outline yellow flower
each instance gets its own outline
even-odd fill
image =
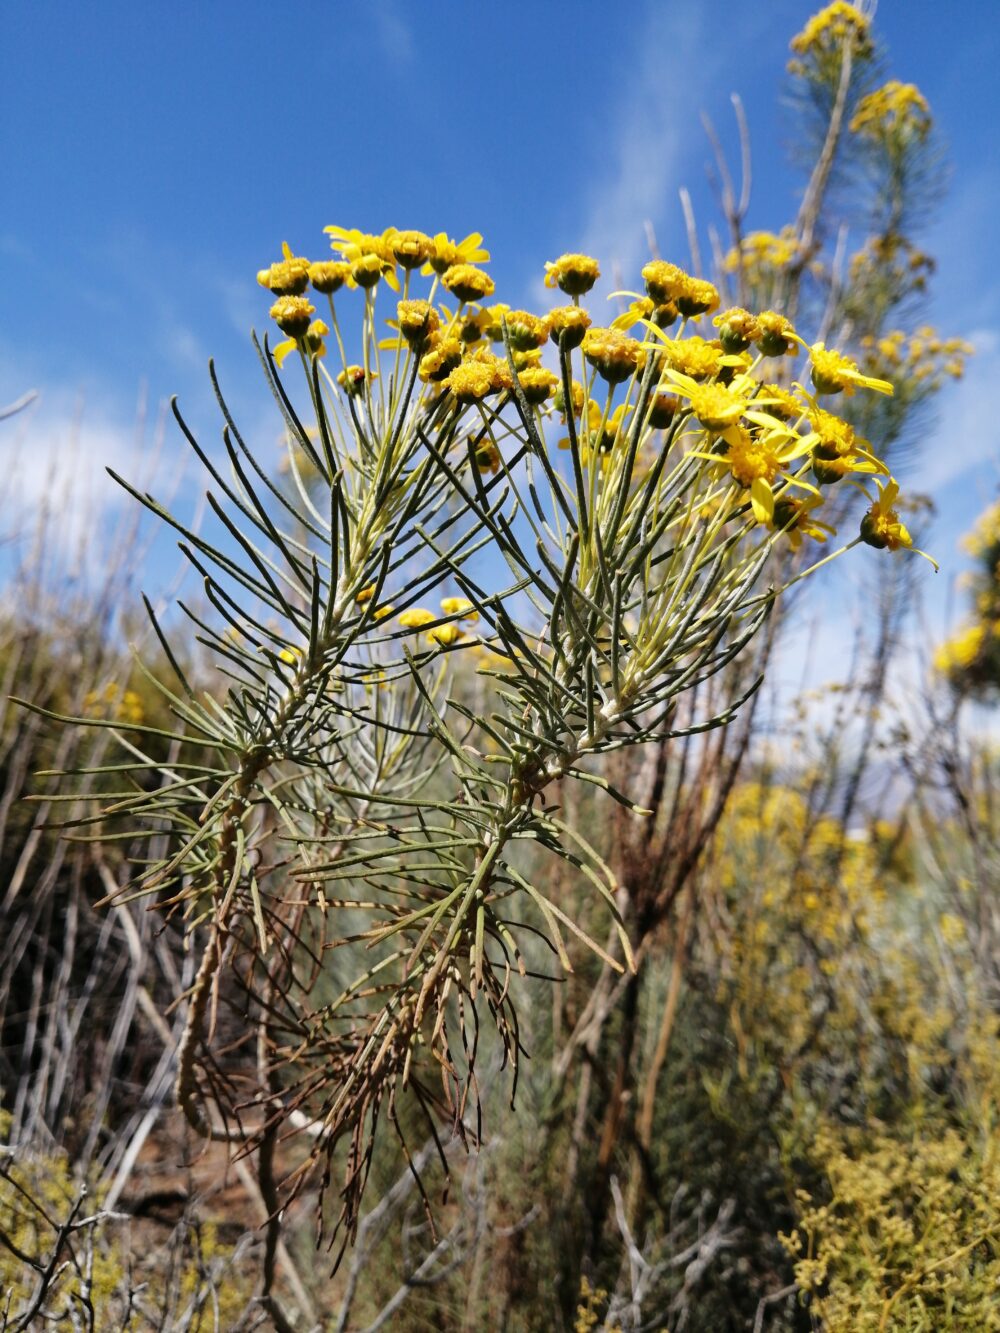
[[[727,453],[720,456],[719,462],[728,467],[735,481],[743,487],[750,488],[755,481],[763,480],[770,485],[786,464],[773,436],[763,435],[752,435],[743,427],[737,426],[726,431],[724,438],[729,446]]]
[[[897,80],[890,80],[885,85],[862,98],[849,125],[851,131],[872,139],[893,136],[925,138],[930,129],[932,120],[928,103],[915,85],[902,83]]]
[[[761,395],[769,401],[769,411],[771,415],[780,419],[789,421],[800,417],[805,410],[804,404],[792,393],[774,384],[765,383],[761,385]]]
[[[332,294],[339,290],[345,283],[352,284],[350,265],[345,262],[331,260],[314,262],[309,265],[309,279],[316,291],[325,294]]]
[[[564,350],[571,350],[579,346],[592,321],[589,315],[582,307],[572,305],[555,308],[549,311],[545,321],[550,340]]]
[[[498,356],[485,347],[481,347],[473,350],[466,359],[467,364],[486,367],[489,371],[492,381],[492,387],[493,391],[510,390],[513,386],[513,380],[510,368],[506,357]]]
[[[784,316],[768,309],[757,316],[757,322],[760,332],[758,341],[761,353],[765,356],[774,357],[797,354],[795,330],[789,320]]]
[[[488,473],[496,475],[500,469],[501,456],[495,444],[489,441],[483,441],[476,446],[474,456],[476,466],[480,473]]]
[[[756,495],[752,494],[752,506],[756,517],[773,530],[784,533],[788,538],[793,550],[799,550],[805,536],[823,543],[836,530],[829,525],[816,521],[812,516],[813,511],[820,506],[821,501],[813,497],[801,499],[788,496],[787,491],[774,498],[769,517],[767,501],[761,506],[759,489]]]
[[[375,585],[371,584],[359,590],[355,597],[355,602],[359,605],[366,605],[371,599],[375,590]]]
[[[326,355],[326,345],[324,339],[329,332],[328,326],[321,320],[313,320],[309,325],[303,340],[305,350],[310,356],[321,357]],[[277,365],[281,367],[285,359],[299,344],[298,340],[291,338],[275,346],[272,354]]]
[[[398,618],[400,624],[406,628],[411,628],[417,630],[439,618],[434,613],[424,608],[415,607],[402,612]]]
[[[281,296],[271,307],[269,313],[282,331],[294,338],[303,338],[308,331],[312,315],[315,313],[315,308],[306,298],[299,296]]]
[[[643,363],[644,355],[642,344],[616,329],[593,327],[586,332],[582,345],[584,356],[609,383],[616,384],[630,378]]]
[[[287,665],[292,666],[296,665],[300,660],[302,655],[301,650],[294,648],[284,648],[279,651],[278,658]]]
[[[459,627],[453,624],[442,624],[429,629],[426,634],[427,639],[441,646],[450,646],[463,637],[463,632]]]
[[[985,640],[985,627],[981,624],[975,624],[958,633],[955,637],[940,644],[934,655],[934,668],[944,675],[967,670],[976,662]]]
[[[758,320],[745,309],[738,307],[734,307],[716,316],[712,322],[720,331],[720,341],[725,352],[730,353],[741,353],[760,337],[761,329]]]
[[[308,259],[294,256],[287,243],[283,243],[283,260],[272,264],[268,269],[257,272],[257,282],[268,289],[276,296],[301,296],[305,291],[309,281],[310,264]]]
[[[425,263],[435,251],[435,245],[431,237],[419,231],[407,230],[405,231],[393,231],[388,239],[393,256],[404,269],[414,269]]]
[[[655,305],[673,302],[684,292],[690,279],[688,274],[677,266],[662,260],[652,260],[641,269],[641,275],[645,283],[647,294]]]
[[[600,276],[600,268],[597,260],[589,256],[573,253],[567,253],[552,261],[545,262],[545,286],[551,288],[557,286],[568,295],[579,296],[589,292]]]
[[[460,302],[479,301],[493,294],[495,287],[493,280],[483,271],[470,264],[464,263],[450,266],[443,274],[442,283]]]
[[[681,314],[687,317],[695,317],[704,313],[709,313],[718,308],[720,301],[719,293],[716,287],[710,282],[692,277],[688,277],[683,288],[674,298],[674,303]]]
[[[489,252],[481,247],[483,237],[478,233],[471,233],[460,242],[453,241],[442,231],[433,237],[433,250],[422,271],[426,276],[432,272],[442,274],[449,268],[457,265],[485,263],[491,258]]]
[[[855,432],[850,424],[833,414],[817,407],[808,412],[808,419],[812,430],[818,438],[817,448],[821,449],[824,455],[831,458],[839,455],[843,457],[851,453],[855,443]]]
[[[869,36],[870,20],[857,6],[844,0],[835,0],[809,19],[805,27],[791,42],[791,49],[799,55],[821,57],[838,53],[849,40],[856,55],[866,56],[871,54],[872,48]],[[803,72],[800,62],[792,62],[789,68],[796,72]]]
[[[433,306],[425,300],[402,300],[397,305],[397,327],[408,343],[414,346],[422,345],[427,338],[438,329],[440,322],[439,316]]]
[[[393,271],[384,259],[373,253],[361,253],[353,256],[350,260],[350,271],[351,279],[360,287],[367,289],[373,288],[384,274],[388,275]],[[398,282],[396,286],[398,291]]]
[[[493,373],[489,367],[481,363],[465,362],[451,371],[444,382],[446,386],[460,403],[469,404],[480,400],[496,391]]]
[[[668,393],[658,392],[651,400],[649,410],[649,424],[652,428],[661,430],[666,429],[672,424],[674,419],[683,406],[679,398]]]
[[[145,715],[141,697],[131,689],[122,689],[117,683],[109,682],[103,689],[88,692],[84,699],[83,710],[85,715],[135,725],[142,724]]]
[[[543,346],[548,336],[548,331],[544,320],[531,312],[520,310],[512,310],[506,314],[507,329],[511,344],[515,350],[524,352]]]
[[[679,313],[677,306],[671,301],[657,304],[648,296],[634,298],[629,306],[611,322],[611,327],[625,331],[629,330],[637,323],[645,320],[654,324],[660,329],[667,329],[677,320]],[[620,293],[617,295],[631,295],[631,293]]]
[[[440,604],[444,614],[459,617],[472,623],[478,620],[478,613],[468,599],[460,597],[449,597],[441,600]]]
[[[747,409],[747,400],[721,384],[711,384],[701,385],[691,381],[688,388],[680,388],[679,392],[688,398],[694,416],[709,430],[722,431],[737,423]]]
[[[396,260],[392,250],[392,239],[396,232],[394,228],[389,228],[380,236],[364,233],[356,229],[347,229],[333,225],[323,228],[331,237],[331,248],[340,253],[351,266],[351,275],[360,286],[373,287],[383,275],[394,290],[399,290],[399,283],[395,273]]]
[[[866,387],[883,394],[892,395],[894,391],[890,382],[863,375],[856,364],[835,350],[826,350],[824,343],[820,342],[813,345],[810,350],[812,366],[811,377],[817,392],[823,394],[834,394],[843,391],[850,397],[858,386]]]
[[[749,233],[741,239],[739,248],[730,249],[723,262],[723,269],[729,273],[741,269],[753,276],[768,276],[768,270],[784,269],[792,264],[800,257],[801,247],[793,227],[788,226],[778,234],[768,231],[757,231]]]
[[[887,549],[895,551],[901,548],[912,548],[912,538],[893,506],[899,492],[898,485],[893,479],[884,485],[877,481],[878,497],[872,504],[861,522],[860,534],[863,541],[877,549]]]
[[[719,344],[709,342],[696,335],[685,339],[664,339],[657,346],[664,352],[667,363],[670,367],[695,379],[707,378],[717,374],[720,369],[732,360],[724,355]]]
[[[439,383],[445,380],[448,376],[462,361],[462,347],[457,338],[441,338],[436,340],[432,339],[432,346],[421,358],[418,371],[420,378],[425,382]]]
[[[553,392],[559,382],[558,377],[551,371],[543,367],[529,367],[518,373],[518,382],[529,404],[538,405],[545,401]]]

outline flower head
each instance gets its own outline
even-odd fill
[[[467,361],[453,369],[444,381],[445,385],[460,403],[468,404],[481,400],[497,390],[491,368],[481,363]]]
[[[594,327],[587,330],[582,343],[583,355],[610,384],[619,383],[631,377],[643,362],[643,348],[639,342],[616,329]]]
[[[478,613],[468,599],[461,597],[448,597],[441,600],[440,604],[444,615],[456,616],[471,623],[478,620]]]
[[[394,258],[404,269],[414,269],[425,263],[435,251],[434,241],[427,234],[414,230],[393,231],[388,238],[390,248]]]
[[[493,294],[495,287],[493,280],[483,271],[470,264],[464,263],[450,266],[442,275],[442,284],[461,302],[480,301]]]
[[[506,315],[507,330],[512,347],[518,351],[527,351],[540,347],[546,342],[548,335],[547,323],[539,316],[524,310],[511,310]]]
[[[451,267],[463,264],[476,264],[488,262],[490,258],[489,252],[482,248],[483,237],[478,233],[471,233],[458,243],[452,240],[443,231],[433,237],[433,249],[422,271],[425,275],[434,272],[442,275]]]
[[[860,534],[863,541],[876,549],[888,549],[892,551],[913,546],[911,536],[893,506],[898,496],[899,490],[897,483],[891,480],[884,484],[877,481],[878,495],[861,521]]]
[[[308,270],[309,280],[316,291],[325,294],[332,294],[339,290],[344,284],[351,282],[351,267],[347,262],[330,260],[311,263]]]
[[[682,339],[664,339],[658,346],[663,351],[667,364],[672,368],[695,379],[707,378],[716,375],[727,360],[719,343],[709,342],[696,335]]]
[[[391,242],[396,232],[394,228],[387,229],[381,236],[364,233],[356,229],[345,229],[333,224],[323,229],[331,236],[331,248],[339,252],[351,267],[351,276],[358,285],[367,288],[374,287],[383,275],[394,290],[399,290],[399,283],[395,273],[396,262]]]
[[[558,287],[569,296],[582,296],[592,289],[600,275],[600,268],[597,260],[589,256],[575,253],[565,253],[556,260],[545,262],[545,285],[550,288]]]
[[[756,481],[764,480],[769,486],[786,464],[775,440],[766,434],[752,434],[740,425],[725,432],[728,451],[719,459],[730,471],[734,479],[739,485],[749,488]]]
[[[308,331],[312,315],[315,313],[315,308],[306,298],[299,296],[281,296],[271,307],[269,313],[283,332],[294,338],[303,338]]]
[[[282,243],[283,259],[271,264],[269,268],[258,272],[256,281],[277,296],[301,296],[305,291],[309,281],[309,272],[310,264],[308,259],[294,256],[287,243]]]
[[[796,334],[793,326],[786,317],[772,310],[766,310],[757,315],[758,336],[756,340],[762,355],[769,357],[778,357],[786,355],[795,355],[797,351]]]
[[[412,346],[419,347],[438,329],[440,322],[437,312],[431,304],[424,300],[402,300],[397,305],[397,326],[404,339]]]
[[[843,0],[834,1],[809,19],[805,27],[791,42],[791,49],[798,55],[821,63],[839,56],[845,45],[849,43],[855,56],[864,58],[872,54],[872,46],[869,34],[871,20],[856,5]],[[808,67],[801,61],[792,61],[789,67],[793,73],[804,74]]]
[[[584,308],[574,305],[553,308],[549,311],[545,322],[550,340],[564,350],[568,351],[580,345],[587,330],[591,325],[591,318]]]
[[[464,637],[463,632],[457,625],[448,623],[432,627],[426,633],[427,639],[441,646],[450,646]]]
[[[713,323],[719,330],[720,341],[724,351],[728,353],[739,353],[747,350],[751,343],[757,341],[761,334],[761,329],[758,320],[746,310],[740,307],[735,307],[715,316]]]
[[[437,338],[432,337],[430,349],[421,357],[418,370],[420,378],[425,382],[439,383],[445,380],[462,361],[462,346],[458,339],[453,337]]]
[[[541,404],[551,395],[559,382],[558,377],[551,371],[544,367],[528,367],[518,373],[518,382],[528,403],[535,405]]]
[[[843,391],[850,397],[858,386],[866,387],[878,392],[889,395],[893,394],[893,387],[890,382],[863,375],[855,363],[835,350],[827,348],[821,341],[813,345],[810,351],[812,365],[811,376],[817,392],[821,394],[834,394]]]
[[[413,607],[401,613],[398,618],[399,622],[403,627],[418,630],[439,618],[433,612],[425,608]]]

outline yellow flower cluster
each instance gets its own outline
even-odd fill
[[[145,714],[141,698],[136,692],[112,682],[106,685],[103,689],[91,691],[85,696],[83,710],[85,716],[121,722],[126,725],[140,725],[144,720]]]
[[[1000,1281],[1000,1255],[996,1242],[1000,1227],[1000,1160],[990,1133],[969,1132],[942,1113],[917,1117],[916,1126],[894,1129],[876,1122],[864,1130],[821,1126],[808,1154],[827,1179],[829,1203],[800,1194],[801,1221],[795,1232],[780,1238],[794,1260],[795,1279],[803,1291],[811,1294],[811,1312],[830,1333],[853,1333],[859,1329],[985,1329],[996,1327],[996,1295]],[[984,1037],[996,1059],[996,1035]]]
[[[931,128],[932,119],[928,103],[915,85],[890,79],[885,85],[862,98],[849,125],[850,130],[864,137],[875,140],[917,138],[924,139]]]
[[[730,249],[723,262],[724,270],[731,273],[742,270],[751,275],[785,269],[798,262],[802,254],[802,249],[794,228],[787,226],[778,233],[767,231],[751,232],[741,239],[739,247]]]
[[[976,558],[981,558],[1000,553],[1000,500],[993,504],[981,515],[972,531],[963,538],[962,547],[969,554]]]
[[[790,71],[801,76],[810,71],[809,60],[819,67],[829,62],[832,56],[839,63],[845,45],[849,44],[856,59],[870,56],[873,50],[870,35],[870,19],[859,7],[844,0],[835,0],[810,18],[803,30],[791,40],[791,50],[803,59],[789,62]]]
[[[662,259],[651,260],[641,270],[646,292],[608,326],[595,325],[579,299],[600,276],[596,259],[571,252],[545,264],[545,283],[566,293],[573,302],[543,313],[483,302],[494,295],[494,281],[475,263],[489,258],[478,232],[460,241],[392,227],[377,235],[331,225],[326,229],[341,260],[317,266],[284,246],[283,259],[257,276],[278,296],[271,313],[290,338],[274,352],[278,364],[292,347],[306,360],[324,355],[329,327],[316,319],[303,284],[325,289],[341,355],[344,351],[334,303],[336,285],[365,289],[365,319],[373,355],[326,380],[367,405],[393,389],[379,381],[371,322],[379,281],[402,289],[389,325],[395,335],[376,344],[397,356],[391,382],[405,378],[404,356],[419,378],[421,399],[429,406],[447,395],[456,410],[477,410],[487,428],[464,438],[479,472],[495,474],[503,464],[497,435],[490,427],[512,397],[540,415],[567,414],[562,375],[541,363],[544,347],[554,343],[571,382],[573,433],[563,444],[584,468],[597,459],[610,485],[621,460],[631,456],[632,482],[642,484],[661,433],[688,458],[706,461],[707,514],[732,506],[797,547],[807,538],[822,542],[835,530],[819,518],[826,487],[845,478],[875,480],[858,539],[891,552],[912,544],[894,506],[897,490],[885,466],[842,418],[818,404],[817,396],[855,393],[860,388],[891,394],[893,385],[820,342],[809,348],[781,312],[733,307],[714,316],[715,339],[688,331],[688,322],[711,316],[721,303],[715,286]],[[801,257],[794,232],[751,234],[733,263],[780,269]],[[797,354],[808,351],[811,391],[797,384],[793,393],[768,383],[758,370],[765,359]],[[931,339],[925,329],[907,345],[913,356],[959,356],[961,347]],[[652,361],[655,372],[642,420],[635,421],[637,385]],[[425,297],[409,290],[417,268],[433,282]],[[434,302],[440,286],[460,303],[457,310]],[[439,643],[461,637],[453,625],[431,635]],[[412,610],[401,623],[419,629],[423,612]],[[880,350],[898,350],[894,340]]]
[[[962,629],[956,635],[940,644],[935,651],[933,662],[935,670],[946,676],[966,672],[975,664],[981,653],[986,639],[986,628],[981,622]]]
[[[960,338],[942,338],[933,327],[928,325],[909,335],[899,330],[892,331],[878,338],[867,336],[861,340],[867,368],[900,383],[917,384],[933,390],[938,389],[946,378],[960,379],[964,373],[966,361],[974,350],[971,344]]]

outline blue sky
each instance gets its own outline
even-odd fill
[[[543,262],[568,249],[587,249],[633,278],[646,255],[643,220],[653,220],[664,256],[688,261],[677,187],[688,185],[703,229],[715,214],[704,170],[710,152],[698,116],[705,110],[733,143],[729,93],[741,93],[756,153],[750,226],[776,228],[794,213],[799,180],[789,169],[782,146],[795,132],[779,99],[789,38],[818,6],[796,0],[741,6],[729,0],[471,4],[450,0],[285,3],[46,0],[0,6],[0,134],[4,183],[0,243],[5,279],[0,308],[0,403],[36,387],[42,396],[29,423],[0,425],[16,502],[30,508],[47,485],[45,465],[62,466],[70,440],[102,506],[115,503],[99,477],[104,461],[137,475],[151,446],[135,434],[136,403],[143,390],[152,410],[174,392],[206,439],[217,433],[205,367],[213,354],[241,420],[254,422],[266,444],[275,432],[249,341],[250,327],[265,324],[266,302],[253,277],[287,238],[298,252],[323,257],[325,223],[485,233],[499,293],[514,303],[535,300]],[[910,480],[936,494],[941,513],[931,537],[947,578],[957,566],[956,537],[998,487],[994,386],[1000,372],[1000,279],[996,276],[1000,198],[992,130],[1000,52],[1000,7],[992,0],[945,6],[938,0],[880,0],[875,29],[889,51],[888,74],[918,83],[930,101],[954,169],[949,199],[923,240],[940,262],[926,316],[947,332],[971,336],[980,351],[965,382],[945,398]],[[168,485],[184,446],[170,427],[156,468]]]

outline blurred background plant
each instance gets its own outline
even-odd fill
[[[302,1162],[296,1147],[244,1130],[255,1155],[231,1163],[223,1145],[201,1146],[170,1105],[177,1054],[197,965],[178,916],[116,897],[135,859],[169,854],[126,821],[86,842],[64,842],[48,827],[54,814],[78,817],[117,782],[108,730],[56,729],[8,704],[4,713],[2,1077],[6,1109],[0,1249],[10,1328],[50,1315],[81,1326],[188,1327],[618,1329],[996,1328],[998,948],[996,754],[966,727],[967,699],[989,692],[996,557],[988,517],[977,536],[976,647],[942,650],[938,674],[906,708],[892,706],[915,562],[884,564],[842,678],[794,701],[758,692],[728,727],[609,757],[595,774],[653,813],[641,818],[595,789],[559,783],[563,822],[587,835],[622,887],[620,913],[637,970],[626,970],[574,866],[525,853],[513,866],[601,945],[564,940],[572,970],[558,984],[530,979],[516,1037],[526,1050],[513,1114],[498,1052],[479,1059],[480,1143],[470,1154],[458,1135],[414,1143],[420,1123],[401,1110],[414,1172],[390,1140],[374,1141],[354,1245],[331,1283],[327,1255],[313,1253],[311,1181],[274,1227],[273,1168],[259,1169],[269,1153],[286,1172]],[[934,270],[918,236],[945,183],[930,110],[917,89],[888,79],[868,8],[836,2],[815,15],[793,42],[789,92],[798,102],[803,206],[771,232],[746,232],[751,144],[737,103],[738,182],[711,127],[723,226],[705,229],[723,304],[788,312],[806,340],[846,349],[865,374],[896,384],[892,398],[861,392],[838,402],[856,436],[817,444],[813,477],[826,485],[863,439],[894,460],[916,450],[937,388],[963,368],[967,344],[923,326],[919,299]],[[52,712],[113,722],[124,742],[176,767],[179,743],[134,728],[173,729],[163,697],[123,648],[143,634],[146,670],[174,690],[177,673],[145,626],[130,623],[135,535],[125,531],[114,548],[130,553],[102,588],[68,586],[34,554],[50,545],[44,515],[8,592],[2,654],[6,690]],[[773,615],[750,654],[678,700],[671,727],[680,732],[740,697],[782,646],[783,619]],[[261,986],[246,971],[218,995],[219,1080],[247,1044],[239,1015]],[[302,502],[325,463],[317,439],[291,428],[284,484]],[[494,686],[457,654],[455,696],[476,713]],[[225,692],[199,650],[177,664],[196,688]],[[293,926],[282,946],[292,970],[321,945]],[[272,626],[271,653],[294,673],[301,648]],[[39,770],[86,773],[69,801],[65,779],[30,777]],[[702,274],[698,226],[689,209],[693,273]],[[296,813],[317,808],[305,787],[288,798]],[[787,357],[775,382],[787,392],[797,363]]]

